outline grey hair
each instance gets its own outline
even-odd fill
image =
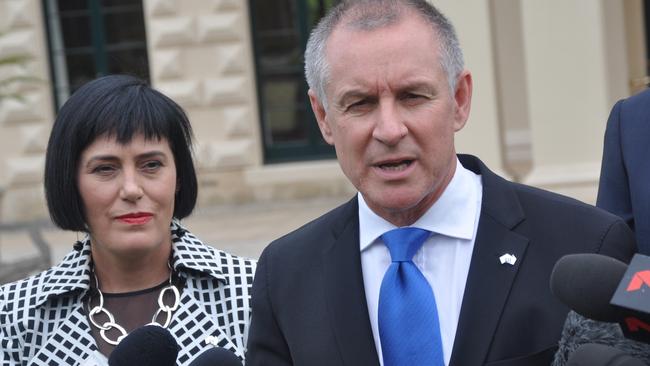
[[[403,11],[408,10],[414,11],[430,24],[439,40],[440,61],[442,69],[446,73],[451,94],[455,93],[456,81],[464,67],[463,54],[454,27],[443,14],[425,0],[344,0],[329,11],[312,31],[306,46],[305,57],[305,75],[310,89],[314,91],[326,110],[327,102],[325,88],[329,78],[329,66],[326,59],[326,42],[336,27],[345,17],[347,21],[346,25],[361,31],[369,31],[396,23],[401,19]]]

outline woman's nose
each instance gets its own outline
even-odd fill
[[[136,201],[143,196],[143,190],[136,173],[135,172],[125,172],[120,194],[122,199],[130,201]]]

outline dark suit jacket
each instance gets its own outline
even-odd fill
[[[622,217],[635,232],[638,249],[642,253],[650,256],[650,100],[650,89],[615,104],[609,118],[605,135],[604,147],[597,206]]]
[[[628,261],[635,249],[632,234],[625,223],[615,216],[572,199],[504,180],[487,169],[480,160],[472,156],[459,156],[463,166],[482,175],[483,193],[480,219],[451,360],[453,366],[500,365],[549,365],[561,333],[568,309],[552,296],[549,289],[549,276],[555,262],[565,254],[581,252],[600,252]],[[360,262],[358,211],[358,200],[354,199],[272,243],[264,251],[259,261],[252,293],[252,319],[248,343],[247,366],[282,366],[286,365],[333,366],[379,365],[369,319]],[[518,259],[514,266],[500,264],[498,257],[505,253],[513,253]]]

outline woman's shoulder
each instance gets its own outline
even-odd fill
[[[230,277],[251,277],[251,282],[256,268],[257,260],[236,255],[205,244],[193,234],[184,228],[183,231],[176,231],[173,235],[173,246],[174,266],[189,269],[193,271],[211,275],[216,278],[222,280],[226,280]]]
[[[50,298],[88,288],[88,260],[86,257],[90,255],[83,250],[70,252],[60,263],[45,270],[20,280],[4,284],[0,286],[0,313],[4,313],[23,308],[23,309],[36,307],[42,304]]]
[[[229,264],[245,266],[251,266],[255,267],[257,263],[257,259],[242,256],[225,251],[217,248],[207,244],[206,245],[214,254],[215,258],[217,258],[224,264]]]
[[[51,269],[49,269],[23,279],[1,285],[0,288],[0,314],[5,315],[27,311],[36,307],[41,301],[41,295],[43,292],[44,284]]]

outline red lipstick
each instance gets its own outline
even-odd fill
[[[123,215],[116,217],[116,219],[130,225],[144,225],[152,219],[153,215],[152,213],[142,212],[138,212],[136,213],[131,213]]]

